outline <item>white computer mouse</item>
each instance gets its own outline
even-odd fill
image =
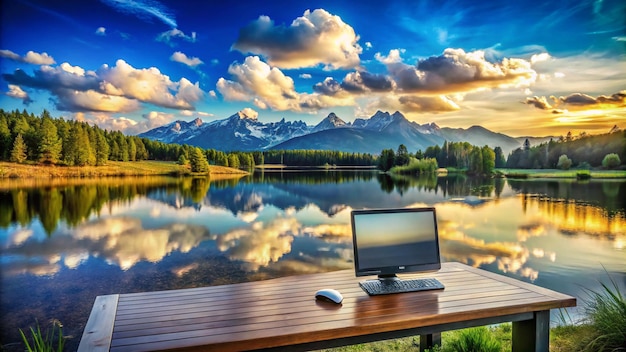
[[[338,291],[334,289],[319,289],[315,294],[316,301],[317,300],[335,303],[335,304],[339,304],[343,301],[343,297],[341,293]]]

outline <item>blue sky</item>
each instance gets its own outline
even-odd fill
[[[2,2],[0,53],[0,107],[6,110],[25,109],[38,114],[45,108],[55,116],[77,119],[133,134],[177,120],[200,118],[205,121],[222,119],[242,110],[262,121],[301,120],[313,126],[333,111],[345,121],[371,116],[378,110],[403,113],[407,118],[421,124],[434,122],[443,127],[467,127],[478,125],[514,136],[533,136],[607,132],[614,124],[626,129],[626,3],[618,0],[570,1],[356,1],[238,1],[236,6],[224,1],[91,0],[79,1],[11,0]]]

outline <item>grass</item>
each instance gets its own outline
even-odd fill
[[[63,351],[65,340],[62,329],[63,325],[57,320],[53,320],[51,329],[46,329],[45,332],[42,332],[38,322],[36,324],[36,329],[30,326],[30,340],[20,328],[20,334],[25,345],[26,351],[31,352],[52,352],[56,351],[60,352]]]
[[[626,170],[579,170],[573,169],[569,170],[549,169],[496,169],[507,177],[512,178],[571,178],[586,179],[590,178],[601,179],[622,178],[626,178]]]
[[[130,162],[108,161],[106,165],[100,166],[65,166],[30,164],[22,164],[6,162],[0,162],[0,178],[57,178],[90,177],[127,176],[181,175],[191,174],[186,167],[177,164],[173,162],[155,161],[140,161]],[[237,169],[220,166],[210,165],[210,174],[247,174],[247,172]]]
[[[611,279],[612,287],[602,283],[603,290],[600,292],[590,291],[590,298],[586,303],[585,311],[587,316],[586,323],[592,327],[592,332],[589,337],[585,340],[583,351],[626,351],[626,299],[619,290],[617,284]]]

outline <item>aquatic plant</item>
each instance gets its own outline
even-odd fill
[[[52,320],[52,325],[51,329],[47,329],[43,333],[38,321],[36,324],[36,329],[30,326],[30,331],[31,335],[29,340],[23,330],[20,328],[20,334],[25,345],[26,350],[29,352],[52,352],[56,351],[59,352],[63,351],[65,340],[62,330],[63,326],[59,320]]]

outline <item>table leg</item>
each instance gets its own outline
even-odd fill
[[[433,349],[431,348],[435,345],[440,345],[441,347],[441,333],[432,333],[434,334],[430,334],[420,335],[420,352],[424,352],[428,349]]]
[[[549,352],[550,315],[550,310],[534,312],[534,319],[513,322],[512,329],[512,352],[524,352],[528,351],[541,352]]]

